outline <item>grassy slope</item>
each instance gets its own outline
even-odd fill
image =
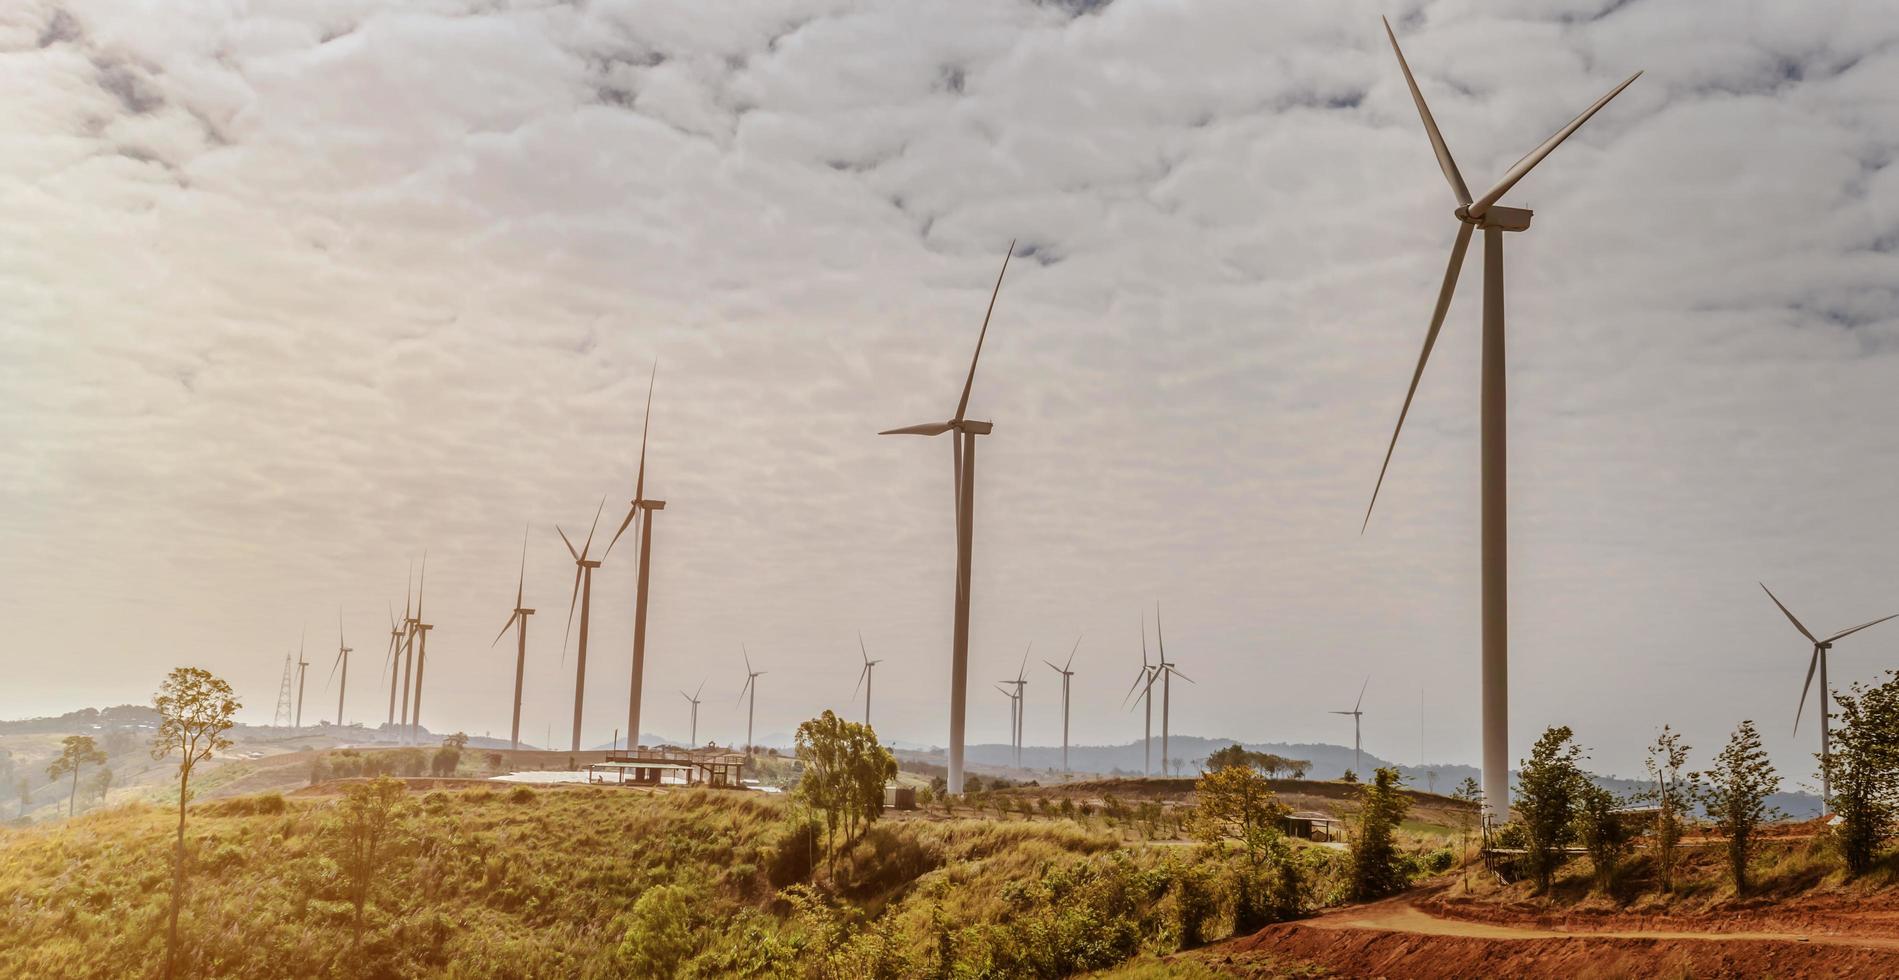
[[[243,797],[194,805],[190,830],[194,875],[181,924],[192,975],[263,977],[364,976],[524,977],[637,975],[620,944],[639,920],[633,904],[653,886],[675,885],[689,893],[690,975],[807,975],[822,961],[840,975],[914,976],[946,947],[971,975],[1006,975],[1074,948],[1103,966],[1133,952],[1170,951],[1179,945],[1171,910],[1183,868],[1213,876],[1232,862],[1200,851],[1123,843],[1115,833],[1065,820],[888,820],[841,861],[836,879],[817,874],[832,902],[798,911],[782,887],[804,879],[809,848],[790,832],[792,808],[784,799],[718,792],[573,789],[439,792],[415,798],[405,845],[387,864],[362,947],[351,950],[348,909],[327,834],[333,800]],[[0,833],[0,976],[151,976],[162,958],[172,812],[133,804],[62,822]],[[1205,939],[1224,935],[1214,911]]]

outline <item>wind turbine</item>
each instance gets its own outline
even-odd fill
[[[421,727],[419,719],[423,690],[423,682],[426,663],[426,644],[428,633],[434,626],[424,620],[423,613],[426,584],[426,570],[427,554],[426,549],[417,588],[414,630],[419,642],[415,655],[414,700],[409,715],[410,743],[419,741]]]
[[[414,643],[417,620],[410,607],[410,602],[413,598],[414,574],[414,563],[412,558],[408,583],[405,593],[405,604],[403,649],[397,656],[402,659],[402,684],[398,736],[399,742],[408,742],[411,682],[414,664]]]
[[[1015,761],[1018,768],[1020,764],[1019,753],[1016,748],[1019,744],[1020,711],[1019,709],[1021,694],[1019,690],[1011,690],[1010,686],[1013,682],[1005,681],[997,684],[996,689],[1010,701],[1010,722],[1011,726],[1010,743]]]
[[[301,713],[308,663],[304,658],[304,641],[301,634],[297,659],[297,703],[293,728],[301,729]]]
[[[863,659],[863,667],[860,673],[857,686],[863,689],[865,696],[865,726],[870,727],[870,715],[873,674],[874,667],[883,662],[881,658],[877,660],[871,660],[868,656],[860,630],[860,653]],[[852,699],[856,697],[856,688],[854,688]]]
[[[1349,711],[1340,711],[1336,710],[1329,712],[1338,715],[1348,715],[1354,717],[1354,774],[1361,779],[1366,778],[1362,768],[1360,726],[1362,715],[1362,701],[1369,679],[1369,674],[1361,686],[1361,692],[1353,709]]]
[[[520,571],[518,579],[516,604],[509,618],[491,643],[491,650],[510,627],[518,623],[517,636],[517,659],[512,707],[511,738],[511,751],[518,751],[520,722],[523,695],[527,618],[537,611],[524,605],[525,554],[531,524],[525,528]]]
[[[741,700],[746,699],[749,692],[747,737],[746,744],[746,754],[749,758],[753,748],[753,724],[755,717],[756,678],[763,675],[765,671],[754,670],[750,664],[748,652],[742,643],[742,649],[747,671],[747,679],[739,695]]]
[[[1819,707],[1820,715],[1822,794],[1823,808],[1831,797],[1827,763],[1830,758],[1830,722],[1829,693],[1827,678],[1827,653],[1835,642],[1849,635],[1882,622],[1899,617],[1899,614],[1889,615],[1833,634],[1823,639],[1815,637],[1763,583],[1762,588],[1797,630],[1813,644],[1813,652],[1796,715],[1794,730],[1796,734],[1800,717],[1817,668],[1820,681]]]
[[[339,685],[339,703],[336,723],[340,730],[343,724],[344,697],[347,686],[348,655],[354,650],[347,646],[343,634],[343,617],[339,608],[339,644],[338,657],[333,663],[332,675],[329,680],[335,680],[338,667],[341,667],[341,681]]]
[[[566,637],[572,626],[574,606],[577,600],[580,607],[580,628],[578,644],[571,751],[580,752],[588,638],[589,633],[591,580],[593,570],[601,566],[601,561],[589,558],[591,543],[604,502],[603,495],[583,548],[576,551],[562,529],[556,524],[557,532],[576,563],[576,578],[570,602],[569,618],[563,634],[563,655],[564,659]]]
[[[641,517],[641,526],[637,534],[640,544],[638,559],[636,605],[628,715],[628,748],[638,743],[639,721],[642,696],[646,628],[648,609],[653,512],[665,508],[665,500],[650,500],[644,497],[644,471],[653,387],[656,380],[657,360],[649,380],[649,390],[642,432],[642,441],[635,493],[625,519],[603,554],[603,558],[610,554],[612,547],[637,517]]]
[[[1385,28],[1439,164],[1459,205],[1453,212],[1459,224],[1430,325],[1360,532],[1367,525],[1402,425],[1447,312],[1473,230],[1484,230],[1484,273],[1481,393],[1482,716],[1485,805],[1493,817],[1508,820],[1507,675],[1508,653],[1507,623],[1505,321],[1502,233],[1527,231],[1532,215],[1531,210],[1499,206],[1496,202],[1551,152],[1642,73],[1635,73],[1510,167],[1493,187],[1473,200],[1387,22]]]
[[[1131,699],[1145,701],[1145,715],[1143,745],[1144,755],[1143,776],[1151,775],[1151,749],[1152,707],[1151,687],[1158,668],[1149,663],[1148,652],[1145,642],[1145,625],[1143,612],[1141,628],[1141,637],[1143,664],[1129,692],[1124,698],[1124,706]]]
[[[682,689],[681,694],[691,705],[691,724],[689,740],[689,748],[697,748],[696,733],[696,724],[698,708],[701,703],[699,695],[703,690],[705,680],[701,684],[694,694],[689,696]]]
[[[1177,665],[1166,660],[1164,641],[1159,604],[1157,603],[1157,619],[1156,623],[1158,650],[1158,662],[1155,672],[1163,687],[1162,739],[1163,775],[1165,775],[1169,758],[1168,751],[1171,677],[1178,676],[1189,683],[1194,683],[1192,679],[1177,669]]]
[[[957,564],[955,584],[950,695],[950,742],[948,750],[947,792],[959,796],[963,791],[964,745],[972,559],[976,436],[991,434],[993,423],[970,420],[965,417],[984,338],[1014,246],[1013,239],[995,284],[962,393],[954,416],[949,421],[920,424],[883,431],[879,435],[900,434],[934,436],[953,431],[952,446],[957,552]]]
[[[1025,702],[1026,672],[1026,662],[1032,647],[1032,643],[1027,647],[1016,679],[1001,681],[1005,685],[1010,685],[1014,687],[1012,719],[1014,757],[1016,768],[1022,768],[1021,756],[1025,718],[1023,707]]]
[[[389,633],[390,637],[389,647],[386,653],[384,670],[388,672],[390,680],[390,691],[387,724],[393,726],[395,721],[397,686],[397,672],[395,668],[395,658],[399,655],[406,628],[404,625],[399,625],[393,614],[392,602],[389,607],[390,627]],[[405,624],[408,613],[406,595],[405,597]]]
[[[1065,773],[1069,772],[1068,749],[1069,725],[1070,681],[1074,673],[1070,668],[1081,639],[1079,635],[1069,657],[1063,666],[1058,667],[1045,659],[1045,663],[1061,675],[1062,691],[1062,736],[1063,740],[1062,757],[1063,769]]]

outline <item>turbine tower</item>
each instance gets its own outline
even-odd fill
[[[583,548],[576,551],[562,529],[556,524],[557,532],[576,564],[576,578],[570,602],[569,618],[563,634],[563,657],[564,661],[566,637],[572,626],[574,606],[577,600],[580,607],[580,627],[578,643],[571,751],[580,752],[590,615],[591,579],[594,569],[600,567],[601,561],[589,558],[591,544],[604,501],[604,496],[597,508],[595,517]]]
[[[705,682],[703,679],[701,684],[693,695],[687,695],[682,690],[680,695],[687,700],[691,707],[690,724],[689,748],[697,748],[696,733],[696,725],[698,709],[701,702],[699,695],[702,693]]]
[[[1151,775],[1152,696],[1151,689],[1157,668],[1150,664],[1148,652],[1145,642],[1145,625],[1143,612],[1141,628],[1141,639],[1143,663],[1135,680],[1124,700],[1124,705],[1128,704],[1129,699],[1145,702],[1145,714],[1143,743],[1144,761],[1143,776]]]
[[[1075,673],[1070,669],[1081,639],[1079,635],[1070,655],[1064,665],[1059,667],[1047,660],[1043,661],[1061,676],[1062,690],[1062,764],[1064,773],[1070,773],[1068,753],[1070,692],[1070,682]]]
[[[414,574],[414,564],[412,559],[408,587],[405,593],[405,605],[403,651],[398,655],[402,660],[402,689],[400,705],[398,741],[407,743],[410,715],[410,700],[415,654],[416,627],[419,621],[410,607],[413,596]]]
[[[1014,245],[1013,239],[995,284],[962,393],[954,416],[946,422],[926,423],[882,431],[879,435],[900,434],[935,436],[951,431],[957,550],[950,687],[950,733],[946,792],[959,796],[963,791],[963,778],[973,532],[973,522],[976,436],[990,434],[994,424],[965,419],[981,348]]]
[[[425,549],[416,595],[414,632],[417,639],[417,648],[415,653],[414,698],[409,714],[409,734],[411,743],[419,741],[421,728],[419,718],[422,701],[424,672],[426,663],[426,644],[428,633],[434,626],[424,620],[423,612],[426,584],[426,568],[427,554]]]
[[[1012,752],[1012,757],[1019,769],[1019,753],[1017,749],[1019,742],[1019,728],[1020,716],[1019,705],[1021,696],[1019,691],[1010,689],[1013,682],[1005,681],[997,684],[996,689],[1010,701],[1010,745]]]
[[[1837,632],[1823,639],[1815,637],[1763,583],[1762,587],[1780,610],[1802,635],[1813,644],[1813,652],[1796,715],[1794,730],[1796,734],[1807,695],[1812,686],[1816,668],[1820,679],[1819,703],[1821,748],[1822,801],[1823,809],[1831,798],[1828,765],[1830,757],[1830,713],[1827,674],[1827,653],[1835,642],[1858,631],[1899,616],[1894,614]]]
[[[864,723],[866,727],[871,727],[870,716],[873,675],[874,667],[883,662],[881,658],[877,660],[869,659],[860,630],[860,653],[863,659],[863,667],[860,673],[857,686],[863,689],[865,697],[865,708]],[[857,688],[854,688],[852,699],[855,699]]]
[[[297,657],[297,689],[295,715],[293,727],[301,730],[301,714],[308,663],[304,658],[304,643],[301,637]]]
[[[1348,715],[1354,718],[1354,774],[1361,780],[1365,778],[1365,774],[1362,769],[1360,727],[1362,716],[1362,701],[1369,679],[1369,674],[1361,686],[1361,692],[1353,709],[1348,711],[1340,711],[1336,710],[1329,712],[1338,715]]]
[[[511,735],[511,751],[519,751],[520,723],[523,693],[526,641],[527,617],[535,613],[536,609],[524,607],[525,555],[531,524],[525,528],[520,569],[518,578],[516,603],[509,618],[491,643],[491,650],[511,626],[518,624],[517,635],[517,658],[512,706]]]
[[[285,727],[293,720],[292,693],[295,668],[291,655],[286,653],[277,704],[273,717],[272,727]]]
[[[1473,200],[1387,22],[1385,29],[1439,164],[1459,205],[1453,213],[1459,225],[1436,304],[1361,530],[1367,525],[1402,425],[1447,312],[1473,230],[1484,230],[1484,273],[1481,393],[1482,720],[1485,805],[1492,817],[1508,820],[1507,673],[1508,657],[1507,624],[1505,322],[1503,263],[1503,233],[1527,231],[1533,212],[1497,205],[1498,200],[1550,153],[1642,73],[1635,73],[1510,167],[1493,187]]]
[[[343,724],[344,697],[347,686],[348,657],[352,650],[345,642],[343,632],[343,616],[339,608],[339,647],[337,659],[333,663],[332,674],[329,680],[335,680],[338,668],[341,667],[341,681],[339,685],[339,700],[336,726],[341,728]]]
[[[763,675],[765,671],[754,670],[749,661],[749,654],[742,643],[742,654],[746,663],[747,677],[739,695],[740,700],[746,700],[749,693],[746,755],[749,759],[753,749],[753,724],[755,717],[756,678]]]
[[[657,361],[650,377],[635,493],[625,519],[603,554],[603,558],[610,554],[612,547],[638,516],[642,521],[637,535],[640,543],[638,557],[636,604],[627,729],[629,749],[637,743],[642,696],[651,558],[652,521],[654,512],[665,507],[665,500],[650,500],[644,497],[644,473],[653,386],[656,381]]]

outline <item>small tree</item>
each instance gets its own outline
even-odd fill
[[[168,920],[166,958],[162,976],[173,976],[176,961],[178,922],[186,873],[185,829],[187,804],[190,797],[190,777],[197,765],[231,744],[223,735],[234,723],[234,714],[241,706],[228,683],[199,667],[177,667],[170,673],[153,699],[160,721],[151,751],[152,759],[161,761],[174,753],[179,753],[179,804],[173,879]]]
[[[1683,777],[1682,770],[1686,764],[1690,747],[1683,744],[1679,733],[1666,725],[1648,751],[1646,767],[1654,786],[1639,797],[1655,800],[1658,806],[1656,832],[1658,880],[1663,891],[1672,891],[1675,871],[1679,858],[1679,843],[1683,830],[1683,817],[1688,811],[1693,789]]]
[[[338,806],[332,829],[332,854],[343,874],[348,897],[353,907],[353,942],[359,943],[363,930],[364,913],[378,874],[384,867],[399,833],[405,813],[406,790],[402,782],[387,776],[379,776],[368,782],[349,786]]]
[[[114,782],[114,773],[110,768],[100,767],[90,783],[90,789],[93,796],[101,802],[105,800]]]
[[[1592,859],[1595,886],[1606,893],[1613,885],[1617,865],[1627,849],[1629,836],[1616,812],[1619,802],[1613,794],[1600,786],[1585,780],[1578,787],[1576,798],[1576,833]]]
[[[1351,846],[1353,866],[1352,888],[1354,897],[1363,900],[1379,898],[1402,889],[1408,881],[1403,860],[1396,847],[1394,833],[1409,809],[1410,801],[1399,790],[1399,776],[1395,768],[1379,767],[1374,772],[1373,780],[1361,789],[1358,811],[1352,819],[1356,824],[1356,834]]]
[[[430,764],[432,775],[439,777],[453,776],[459,764],[461,751],[452,744],[445,744],[433,753]]]
[[[1585,780],[1578,764],[1583,752],[1573,741],[1573,731],[1565,725],[1547,729],[1534,745],[1529,759],[1520,763],[1514,810],[1520,815],[1525,834],[1528,869],[1539,892],[1547,891],[1556,869],[1564,860],[1564,848],[1574,839],[1575,825],[1572,816]]]
[[[1747,867],[1754,848],[1756,831],[1761,823],[1778,815],[1765,801],[1778,787],[1778,777],[1765,752],[1760,737],[1751,720],[1743,720],[1716,759],[1715,767],[1708,772],[1691,774],[1690,781],[1695,798],[1727,840],[1727,854],[1730,872],[1737,893],[1745,893],[1748,887]]]
[[[443,746],[454,748],[458,753],[466,749],[469,741],[469,736],[463,732],[458,731],[444,737],[442,741]]]
[[[1459,865],[1467,865],[1469,860],[1468,847],[1471,835],[1484,801],[1484,793],[1476,778],[1467,776],[1452,793],[1452,797],[1469,805],[1458,809],[1457,818],[1460,836]],[[1468,892],[1468,875],[1466,871],[1464,880]]]
[[[1237,841],[1244,849],[1250,864],[1257,867],[1281,841],[1280,821],[1289,809],[1278,802],[1266,779],[1250,766],[1229,766],[1209,773],[1195,782],[1197,803],[1192,820],[1192,832],[1197,839],[1215,846],[1227,840]]]
[[[1849,874],[1859,875],[1871,870],[1879,847],[1891,834],[1899,808],[1899,672],[1890,672],[1887,681],[1871,688],[1856,683],[1849,694],[1836,695],[1840,724],[1833,730],[1830,757],[1823,761],[1833,795],[1829,803],[1842,822],[1838,832]]]
[[[97,749],[92,737],[84,735],[70,735],[62,739],[62,751],[47,769],[49,779],[57,781],[70,773],[71,779],[69,794],[69,819],[75,812],[80,770],[86,764],[103,765],[107,758],[104,752]]]
[[[796,754],[804,769],[796,791],[798,796],[825,816],[827,854],[834,858],[836,833],[842,828],[848,844],[860,823],[866,827],[881,815],[884,785],[897,774],[896,758],[879,744],[873,730],[863,724],[845,721],[828,709],[820,717],[801,723],[795,737]]]

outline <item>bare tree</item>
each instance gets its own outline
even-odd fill
[[[151,750],[152,759],[161,761],[176,753],[180,754],[178,818],[173,883],[168,920],[166,959],[162,976],[173,977],[176,960],[178,921],[186,870],[185,831],[190,777],[197,765],[231,744],[223,735],[233,726],[235,713],[241,705],[227,682],[200,668],[179,666],[170,673],[153,700],[161,721]]]

